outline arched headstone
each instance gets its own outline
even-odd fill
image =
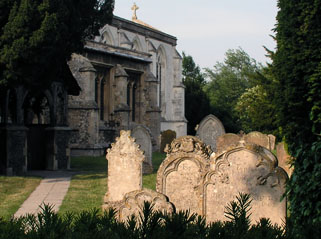
[[[137,140],[135,142],[139,145],[141,150],[144,151],[145,157],[144,161],[143,162],[143,174],[149,174],[153,172],[152,157],[152,147],[151,136],[150,132],[147,127],[139,125],[132,130],[131,135],[131,136]]]
[[[203,201],[202,198],[202,184],[204,175],[208,169],[209,165],[209,158],[211,151],[201,140],[196,137],[190,136],[183,136],[173,141],[165,150],[167,152],[167,156],[160,166],[157,175],[156,191],[160,193],[165,194],[175,206],[177,210],[189,210],[194,213],[202,214]]]
[[[208,115],[201,121],[197,130],[196,135],[197,136],[206,144],[211,146],[212,149],[215,153],[216,149],[216,141],[219,136],[225,134],[225,130],[223,125],[219,119],[213,115]]]

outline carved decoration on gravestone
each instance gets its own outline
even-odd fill
[[[171,144],[166,147],[167,156],[160,166],[157,173],[157,181],[156,188],[157,192],[167,195],[169,199],[175,206],[177,210],[189,210],[193,213],[198,213],[199,215],[203,215],[203,201],[202,180],[209,167],[209,157],[212,152],[209,146],[206,146],[199,138],[192,136],[184,136],[174,140]]]
[[[176,132],[171,130],[166,130],[161,133],[161,139],[160,152],[164,152],[164,150],[167,144],[171,144],[171,143],[176,137]]]
[[[106,157],[108,161],[108,176],[107,180],[108,190],[106,194],[104,199],[105,203],[104,208],[115,205],[121,201],[126,193],[133,191],[142,189],[142,163],[144,159],[143,152],[139,149],[139,145],[135,143],[135,139],[130,136],[130,131],[125,131],[121,130],[120,133],[120,137],[116,137],[116,142],[112,144],[111,149],[108,149]]]
[[[270,134],[268,135],[261,133],[262,132],[253,131],[244,136],[244,140],[249,143],[256,144],[266,148],[270,150],[274,150],[275,146],[275,141],[276,137],[275,136]]]
[[[209,114],[211,115],[206,116],[200,123],[198,128],[197,129],[196,136],[200,138],[205,144],[210,145],[213,151],[215,152],[216,150],[216,141],[218,137],[226,133],[223,125],[219,119],[213,115]]]
[[[211,170],[207,174],[204,181],[204,209],[206,218],[209,223],[218,220],[226,220],[224,213],[225,208],[240,192],[250,194],[253,200],[251,204],[252,208],[252,213],[251,217],[252,223],[256,223],[260,218],[265,217],[270,218],[273,224],[277,222],[280,226],[285,220],[286,216],[286,199],[280,200],[285,192],[285,184],[288,178],[287,174],[282,168],[278,167],[278,162],[275,156],[267,149],[258,145],[246,143],[244,140],[241,140],[238,145],[218,154],[211,158],[210,166]]]
[[[143,162],[143,174],[149,174],[153,172],[152,157],[152,146],[151,135],[150,130],[146,127],[141,125],[137,125],[132,131],[131,136],[136,139],[136,144],[140,145],[140,149],[144,152],[145,158]]]
[[[120,221],[125,221],[132,215],[134,215],[138,218],[141,213],[144,206],[145,201],[150,203],[153,207],[153,211],[160,211],[164,213],[171,213],[175,211],[174,205],[170,201],[169,203],[168,197],[163,194],[157,192],[149,189],[139,190],[130,192],[125,195],[122,202],[119,207],[118,212],[118,216]]]

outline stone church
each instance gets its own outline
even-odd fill
[[[100,35],[91,41],[87,41],[84,50],[81,55],[73,54],[66,71],[65,78],[53,83],[45,89],[34,88],[30,89],[21,84],[16,87],[0,88],[0,174],[15,175],[23,174],[29,170],[50,170],[65,169],[70,167],[70,156],[85,155],[103,155],[122,129],[133,129],[137,126],[144,127],[151,137],[153,150],[159,150],[161,132],[170,129],[176,132],[177,136],[186,135],[186,120],[184,116],[184,88],[181,77],[181,57],[176,49],[177,39],[150,26],[137,19],[136,14],[137,7],[133,5],[134,14],[131,22],[115,16],[110,24],[103,27],[100,31]]]
[[[115,16],[111,24],[103,27],[100,31],[100,35],[93,40],[86,43],[85,49],[82,55],[73,55],[69,65],[81,89],[80,96],[69,96],[68,120],[71,130],[70,148],[72,156],[85,155],[102,155],[105,151],[107,145],[112,142],[120,129],[132,129],[139,124],[145,126],[150,130],[154,150],[159,149],[160,132],[170,129],[174,131],[178,137],[186,134],[187,122],[184,115],[184,89],[181,72],[182,59],[176,48],[177,42],[176,38],[154,28],[138,19],[135,12],[138,8],[135,4],[132,9],[134,13],[131,21]]]

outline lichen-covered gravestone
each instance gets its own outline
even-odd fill
[[[132,130],[131,136],[137,140],[135,142],[139,145],[141,150],[144,151],[145,158],[143,162],[143,174],[149,174],[153,172],[152,159],[152,145],[150,133],[148,129],[144,126],[139,126],[141,125],[137,126]]]
[[[106,157],[108,161],[108,177],[107,181],[108,189],[104,199],[105,203],[104,209],[114,205],[121,202],[126,193],[142,189],[142,163],[144,159],[143,152],[139,148],[139,146],[135,143],[135,139],[130,136],[130,131],[120,131],[120,137],[116,138],[116,142],[112,144],[111,149],[108,149]]]
[[[230,147],[229,149],[218,154],[211,158],[211,169],[206,175],[204,182],[204,210],[207,221],[211,222],[217,220],[226,220],[224,213],[227,203],[231,202],[240,192],[250,194],[253,200],[251,204],[252,208],[252,213],[251,218],[253,224],[263,217],[270,218],[272,223],[277,223],[281,226],[286,216],[286,201],[281,199],[285,191],[285,183],[287,179],[287,174],[283,169],[278,167],[276,158],[269,150],[259,145],[247,143],[242,139],[237,146]]]
[[[165,194],[175,206],[177,210],[189,210],[193,213],[197,213],[202,215],[203,200],[202,199],[202,180],[209,166],[209,158],[211,151],[201,140],[196,137],[190,136],[185,136],[174,140],[165,150],[167,152],[167,156],[160,166],[157,175],[156,191],[160,193]]]
[[[223,125],[219,119],[213,115],[208,115],[201,121],[198,127],[196,134],[196,136],[200,138],[205,144],[210,145],[213,151],[215,152],[216,150],[216,141],[219,136],[225,134],[225,130]]]
[[[125,195],[122,203],[119,208],[119,219],[123,221],[126,221],[132,215],[134,215],[139,218],[139,215],[142,211],[144,206],[144,202],[148,202],[153,206],[153,210],[155,211],[159,211],[169,213],[171,213],[175,211],[174,204],[170,203],[168,199],[165,195],[161,194],[149,189],[142,189],[144,190],[139,190],[130,192]]]

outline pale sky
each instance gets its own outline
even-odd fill
[[[197,64],[202,68],[207,67],[211,67],[218,61],[223,62],[225,52],[229,49],[243,48],[251,57],[264,64],[268,60],[265,56],[266,53],[263,46],[268,48],[274,50],[276,44],[270,35],[274,35],[272,29],[275,27],[277,10],[277,0],[134,0],[115,0],[115,6],[114,15],[130,20],[132,16],[132,12],[131,8],[134,2],[138,5],[137,15],[138,19],[168,34],[175,36],[178,40],[177,45],[177,49],[180,53],[183,51],[187,54],[192,56]]]

